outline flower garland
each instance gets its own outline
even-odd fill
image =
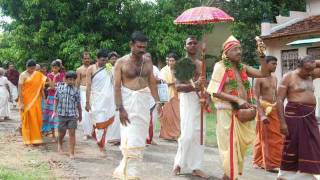
[[[236,96],[238,96],[239,95],[238,90],[238,86],[237,81],[235,77],[235,73],[233,69],[232,68],[232,63],[227,59],[223,59],[224,65],[225,66],[227,75],[229,79],[229,83],[228,85],[231,90],[230,94]],[[247,74],[246,69],[243,68],[243,64],[241,63],[239,63],[237,68],[240,70],[240,74],[242,81],[244,87],[247,92],[247,96],[248,100],[249,103],[253,104],[255,103],[253,95],[253,92],[250,83],[248,79],[248,75]]]
[[[112,67],[113,67],[111,63],[106,63],[105,66],[105,68],[107,72],[111,72],[112,71]]]

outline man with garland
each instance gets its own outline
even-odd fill
[[[252,104],[254,103],[252,91],[248,77],[261,78],[268,76],[267,65],[264,59],[264,53],[260,50],[260,55],[261,71],[241,63],[241,46],[239,41],[231,35],[223,45],[223,51],[222,60],[216,63],[213,71],[212,78],[208,87],[207,92],[213,95],[217,114],[217,141],[220,155],[223,161],[224,176],[223,177],[224,180],[232,179],[237,179],[239,175],[241,175],[243,170],[244,158],[246,151],[253,141],[255,137],[255,128],[253,119],[255,118],[256,110]],[[242,120],[241,115],[241,111],[252,116],[247,118],[246,120]],[[263,43],[261,41],[258,43],[259,47],[263,47]]]

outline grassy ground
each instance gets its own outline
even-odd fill
[[[206,131],[205,144],[208,146],[213,147],[217,147],[216,127],[216,121],[215,110],[213,110],[213,112],[209,114],[206,115]],[[251,146],[247,151],[247,154],[250,155],[253,153],[253,150]],[[160,123],[161,122],[157,121],[156,131],[159,132]]]
[[[216,129],[216,117],[214,112],[211,113],[206,115],[206,132],[205,143],[207,146],[216,147],[217,147]],[[156,126],[156,132],[159,132],[160,125],[160,121],[158,119]]]
[[[26,169],[23,170],[19,169],[11,169],[4,167],[0,167],[0,180],[47,180],[54,179],[49,172],[49,168],[48,166],[44,164],[40,164],[39,166],[35,167],[30,167]]]
[[[207,146],[210,146],[217,147],[216,129],[216,117],[214,111],[213,113],[207,114],[206,119],[206,137],[205,142]]]

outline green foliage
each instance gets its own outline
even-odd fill
[[[236,18],[232,29],[234,35],[241,41],[242,45],[242,50],[243,58],[245,62],[251,65],[257,65],[256,47],[255,36],[259,35],[261,34],[260,27],[261,22],[266,20],[271,22],[275,22],[275,16],[280,14],[284,16],[289,15],[289,10],[301,11],[305,11],[305,0],[294,0],[296,1],[288,0],[266,0],[262,1],[256,0],[232,0],[229,2],[224,2],[223,8],[226,12]]]
[[[198,0],[191,0],[187,1],[181,0],[159,0],[155,3],[147,2],[143,3],[139,0],[96,0],[92,1],[82,0],[72,0],[68,1],[58,0],[16,0],[12,1],[0,0],[0,5],[3,14],[11,17],[15,20],[10,24],[2,26],[5,30],[0,43],[0,62],[13,61],[22,68],[27,58],[33,58],[41,62],[49,62],[57,58],[59,58],[63,60],[67,68],[74,68],[80,65],[80,53],[85,49],[90,51],[93,58],[98,48],[105,48],[109,50],[114,50],[123,55],[129,52],[129,42],[131,33],[136,30],[143,30],[150,38],[149,51],[154,56],[153,61],[164,61],[165,57],[169,52],[174,51],[183,56],[184,41],[187,35],[191,34],[199,37],[209,29],[191,26],[173,25],[173,20],[186,9],[200,5]]]

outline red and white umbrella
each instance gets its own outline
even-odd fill
[[[197,7],[189,9],[185,11],[173,21],[175,24],[192,25],[199,25],[210,24],[220,22],[227,22],[232,21],[235,19],[229,15],[222,10],[218,8],[214,7],[210,7],[200,6],[202,7]],[[202,46],[202,51],[201,58],[203,63],[202,64],[202,76],[206,77],[206,67],[205,56],[206,42],[207,40],[205,39]],[[202,104],[201,109],[201,119],[200,140],[201,146],[203,143],[203,116],[205,107]],[[205,94],[204,91],[204,87],[202,87],[201,94],[201,98],[204,98]]]
[[[229,15],[222,10],[218,8],[214,7],[207,7],[203,6],[201,7],[197,7],[189,9],[183,12],[180,16],[175,19],[174,23],[177,24],[195,25],[206,24],[214,23],[219,22],[227,22],[232,21],[235,19]]]

